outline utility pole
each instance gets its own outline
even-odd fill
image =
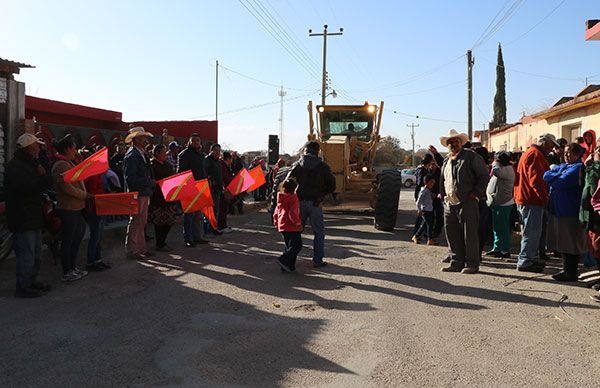
[[[215,87],[216,85],[215,96],[215,121],[218,121],[218,90],[219,68],[219,63],[217,59],[216,62],[216,80]]]
[[[328,33],[328,25],[324,25],[323,33],[312,33],[312,29],[309,29],[309,36],[323,36],[323,59],[322,78],[321,105],[325,105],[326,101],[327,76],[326,65],[327,43],[327,36],[343,35],[343,28],[339,28],[339,32],[335,33]]]
[[[279,119],[280,141],[280,149],[281,149],[280,153],[283,154],[284,152],[284,144],[283,123],[283,99],[286,95],[287,93],[283,88],[283,84],[278,92],[278,94],[280,98],[280,115]]]
[[[413,123],[405,125],[412,128],[410,133],[412,142],[412,166],[415,167],[415,130],[413,130],[417,127],[419,127],[419,124],[416,124]]]
[[[468,49],[467,53],[467,57],[468,79],[468,141],[472,141],[473,130],[472,113],[472,69],[474,64],[474,60],[472,57],[472,51]]]

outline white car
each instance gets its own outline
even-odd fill
[[[404,187],[409,188],[415,185],[416,181],[416,177],[415,173],[416,169],[404,169],[402,170],[401,171],[401,175],[402,183]]]

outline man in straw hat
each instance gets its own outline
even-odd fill
[[[479,268],[480,252],[478,233],[479,223],[479,199],[485,197],[487,185],[489,178],[488,170],[481,156],[469,149],[463,148],[468,139],[467,135],[451,129],[447,135],[440,138],[441,144],[449,149],[448,155],[442,164],[440,180],[440,194],[445,202],[444,213],[444,226],[447,238],[452,254],[452,259],[449,266],[442,268],[443,272],[460,272],[468,274],[477,273]]]
[[[138,215],[131,215],[127,230],[126,241],[127,257],[131,259],[140,260],[151,255],[146,246],[144,230],[147,223],[149,200],[157,184],[153,178],[149,155],[145,151],[146,147],[149,143],[148,137],[154,137],[142,127],[134,127],[129,129],[129,133],[125,140],[125,142],[131,145],[124,158],[124,171],[125,185],[128,192],[138,192],[139,210]]]
[[[554,148],[560,146],[554,135],[546,133],[539,136],[537,144],[531,145],[520,159],[517,170],[517,183],[514,189],[514,198],[523,223],[522,229],[521,248],[518,258],[517,267],[518,271],[541,273],[545,266],[544,261],[539,258],[540,244],[544,227],[544,214],[549,198],[549,189],[543,178],[544,173],[549,170],[549,164],[546,157]]]

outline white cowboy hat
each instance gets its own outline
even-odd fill
[[[459,138],[461,141],[461,145],[464,145],[468,140],[468,135],[464,133],[459,133],[454,129],[450,129],[450,130],[446,136],[444,136],[440,137],[440,142],[442,146],[446,147],[448,146],[447,141],[450,139],[455,138]]]
[[[153,133],[148,132],[147,133],[143,127],[134,127],[130,129],[129,128],[129,133],[126,138],[125,141],[127,143],[131,143],[134,137],[142,136],[153,137]]]

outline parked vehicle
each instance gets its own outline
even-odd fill
[[[415,185],[416,181],[415,169],[405,169],[401,170],[402,183],[404,187],[409,188]]]

